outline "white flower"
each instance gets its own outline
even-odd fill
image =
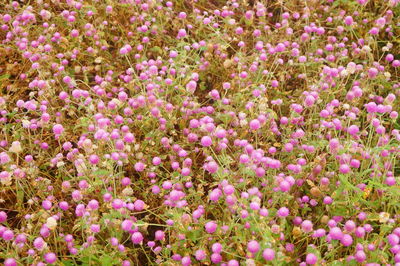
[[[122,190],[122,194],[126,196],[130,196],[133,195],[133,189],[130,187],[126,187],[126,188]]]
[[[390,214],[385,212],[381,212],[379,215],[379,221],[380,223],[384,223],[388,222],[389,218],[390,218]]]
[[[9,150],[9,151],[14,153],[18,153],[22,152],[22,149],[21,145],[19,141],[14,141],[11,146]]]
[[[50,230],[54,230],[56,228],[57,224],[57,222],[55,218],[51,217],[49,217],[48,219],[47,217],[46,225]]]
[[[246,263],[246,266],[255,266],[256,265],[254,260],[252,259],[247,259],[245,263]]]
[[[22,120],[22,124],[24,128],[29,128],[29,127],[31,123],[29,120]]]

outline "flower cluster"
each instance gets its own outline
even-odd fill
[[[212,265],[400,265],[400,119],[398,113],[400,109],[400,0],[319,0],[289,1],[195,0],[191,1],[143,0],[34,0],[0,2],[0,262],[7,266],[22,265]]]

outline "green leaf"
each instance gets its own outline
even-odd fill
[[[397,119],[395,123],[394,126],[395,129],[400,130],[400,117],[398,118]]]
[[[159,46],[155,46],[151,48],[150,51],[155,53],[162,54],[162,50]]]
[[[18,206],[22,206],[22,205],[24,201],[24,194],[23,190],[19,189],[17,189],[17,204]]]
[[[6,116],[11,119],[19,112],[15,111],[13,112],[7,113],[7,115]],[[1,81],[1,76],[0,79]]]
[[[335,206],[331,211],[333,215],[338,216],[344,216],[348,214],[348,209],[344,206]]]
[[[196,242],[199,237],[200,239],[201,233],[199,230],[195,230],[193,231],[189,231],[187,234],[188,240],[189,238],[192,242]]]
[[[329,265],[334,266],[341,266],[348,265],[346,261],[346,263],[342,262],[335,260],[337,261],[334,261]]]
[[[228,114],[222,114],[218,116],[218,119],[224,123],[226,126],[232,119],[232,117]]]
[[[9,79],[10,78],[10,74],[5,74],[0,76],[0,81]]]
[[[101,265],[106,266],[111,265],[115,265],[113,258],[109,256],[105,255],[103,255],[100,259]]]
[[[84,265],[99,265],[100,260],[99,259],[99,258],[94,255],[88,255],[90,256],[86,256],[82,258],[82,261]]]
[[[69,260],[65,260],[61,262],[63,264],[61,265],[68,266],[72,266],[77,265],[73,262],[75,261]]]
[[[104,169],[100,169],[94,172],[95,177],[96,176],[105,176],[109,174],[109,171]]]

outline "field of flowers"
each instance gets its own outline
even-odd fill
[[[16,1],[0,0],[0,263],[6,266],[23,265],[227,265],[400,265],[400,15],[400,0],[34,0]]]

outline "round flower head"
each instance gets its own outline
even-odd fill
[[[259,120],[255,119],[251,121],[250,121],[249,125],[251,130],[258,130],[260,127],[261,126]]]
[[[222,256],[218,253],[213,253],[211,256],[211,262],[215,264],[217,264],[221,262],[222,260]]]
[[[275,259],[275,254],[274,250],[270,249],[271,248],[267,248],[265,249],[264,249],[262,254],[263,258],[267,261],[271,261]]]
[[[182,265],[185,266],[191,265],[191,260],[190,256],[186,256],[182,258],[181,261]]]
[[[353,241],[353,240],[352,236],[348,234],[344,234],[341,240],[340,240],[343,245],[343,246],[347,247],[352,245]]]
[[[54,264],[56,262],[57,258],[55,253],[49,252],[51,253],[46,253],[44,256],[45,261],[50,264]]]
[[[4,265],[5,266],[17,266],[17,261],[13,258],[7,258],[6,260],[5,258]]]
[[[201,261],[205,259],[206,259],[207,256],[205,251],[203,250],[198,250],[195,252],[195,256],[196,260]]]
[[[212,145],[212,140],[209,136],[205,136],[203,137],[202,137],[201,141],[201,145],[204,147],[208,147]]]
[[[349,173],[351,171],[350,167],[346,164],[341,164],[343,165],[340,165],[339,169],[340,173],[345,174]]]
[[[0,211],[0,223],[2,223],[6,221],[7,220],[7,216],[6,212],[2,211]]]
[[[205,229],[207,233],[211,233],[211,234],[215,232],[217,228],[217,224],[213,221],[209,221],[211,222],[207,222],[205,225]]]
[[[54,134],[59,135],[63,133],[64,131],[64,129],[62,125],[61,124],[57,124],[53,126],[53,132]]]
[[[247,245],[247,248],[249,252],[253,253],[257,253],[259,251],[260,247],[259,243],[257,241],[253,240],[251,241],[249,241]]]
[[[344,20],[345,24],[349,26],[353,24],[353,18],[350,16],[346,16]]]
[[[136,232],[132,234],[131,239],[134,244],[141,244],[143,240],[144,239],[142,234],[140,232]]]
[[[343,236],[343,234],[340,228],[336,227],[332,227],[334,228],[331,228],[329,234],[332,239],[337,240],[341,240]]]
[[[301,224],[301,226],[304,232],[311,232],[313,227],[313,226],[312,222],[308,220],[304,220]]]
[[[314,265],[316,264],[318,259],[315,254],[311,253],[309,253],[308,255],[307,253],[306,259],[306,263],[309,265]]]
[[[283,207],[279,209],[277,213],[279,217],[287,217],[289,214],[289,209],[285,207]]]
[[[196,81],[191,80],[191,81],[187,83],[186,88],[190,93],[194,93],[197,87],[197,85]]]
[[[359,127],[355,125],[351,125],[347,130],[347,132],[351,135],[356,135],[359,131]]]

